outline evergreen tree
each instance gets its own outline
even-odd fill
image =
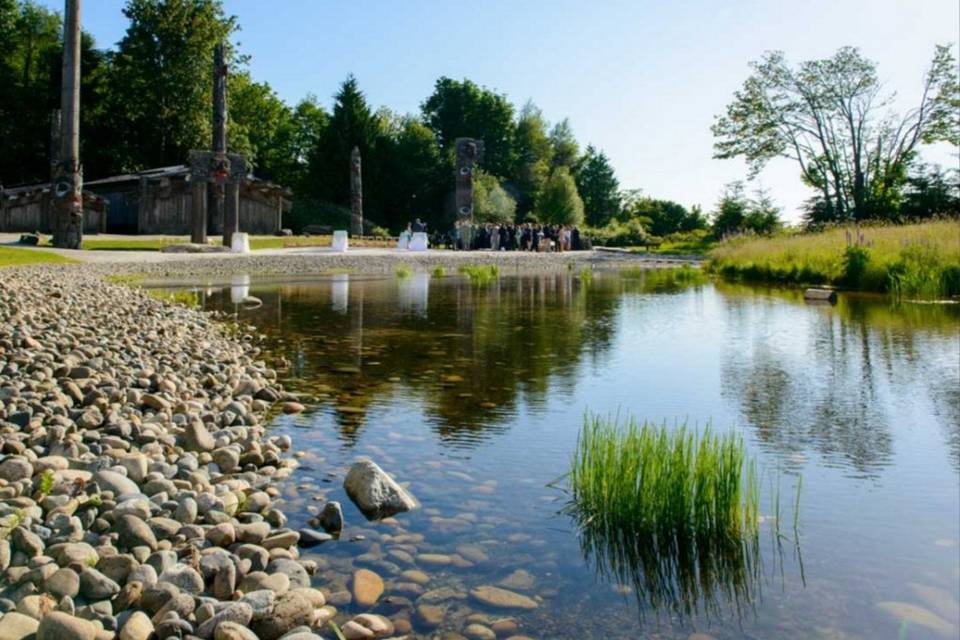
[[[744,193],[744,186],[742,182],[736,181],[726,186],[714,212],[712,224],[714,237],[720,238],[732,233],[738,233],[744,229],[744,221],[748,211],[749,203]]]
[[[528,101],[522,109],[518,118],[515,137],[516,168],[512,174],[512,185],[517,195],[515,204],[520,217],[525,218],[528,213],[532,211],[550,172],[553,151],[547,130],[548,126],[540,110],[532,101]]]
[[[579,146],[573,133],[572,128],[568,119],[564,118],[553,127],[550,132],[550,141],[552,148],[552,160],[551,164],[552,168],[563,166],[574,171],[580,156]]]
[[[586,224],[595,227],[604,226],[620,212],[621,200],[618,181],[607,157],[591,145],[577,164],[575,176],[577,189],[583,200]]]

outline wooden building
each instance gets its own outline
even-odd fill
[[[188,166],[178,165],[85,182],[84,188],[103,198],[108,204],[106,231],[112,233],[184,235],[191,233],[191,172]],[[290,211],[292,194],[288,189],[248,175],[240,187],[239,217],[241,231],[253,234],[275,234],[282,228],[284,214]],[[222,233],[223,222],[212,215],[208,217],[210,234]]]
[[[28,233],[35,232],[48,233],[52,232],[53,208],[53,200],[49,183],[8,188],[0,188],[0,232],[9,232]],[[107,200],[91,191],[84,189],[83,193],[84,213],[84,233],[98,233],[106,231],[107,217]]]

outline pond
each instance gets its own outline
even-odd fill
[[[279,370],[286,387],[311,399],[306,413],[275,418],[272,429],[291,435],[302,466],[282,489],[292,527],[305,526],[328,498],[343,503],[346,525],[343,538],[303,552],[320,563],[316,581],[346,615],[356,612],[343,593],[355,567],[373,570],[386,580],[388,599],[375,610],[410,623],[417,634],[460,632],[478,620],[500,633],[535,638],[950,638],[958,635],[960,573],[960,309],[952,305],[892,305],[888,300],[841,296],[836,306],[805,304],[799,293],[708,282],[686,283],[655,273],[629,278],[598,272],[591,277],[566,272],[504,276],[481,287],[462,277],[331,275],[327,277],[235,281],[234,285],[197,288],[202,306],[234,313],[266,335],[264,359],[287,365]],[[563,508],[569,500],[563,482],[586,410],[742,433],[763,474],[762,523],[758,543],[730,557],[659,563],[582,537]],[[374,459],[418,498],[423,508],[379,522],[367,522],[341,489],[346,470],[361,455]],[[466,594],[482,584],[507,588],[535,608],[493,608]],[[248,310],[235,302],[249,292],[264,303]],[[794,496],[801,476],[799,511],[794,529]]]

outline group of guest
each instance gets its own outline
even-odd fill
[[[584,249],[579,228],[575,226],[559,225],[488,223],[480,224],[463,221],[457,222],[453,230],[444,243],[451,248],[459,250],[527,251],[544,252],[560,252]]]

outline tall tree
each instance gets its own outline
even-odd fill
[[[580,156],[579,147],[570,124],[569,119],[565,118],[554,125],[550,132],[550,141],[552,148],[552,167],[565,166],[573,172]]]
[[[675,233],[689,231],[705,227],[705,222],[698,211],[689,211],[681,204],[668,200],[663,200],[640,196],[631,198],[624,206],[624,216],[628,219],[638,219],[649,233],[660,237]]]
[[[554,224],[581,225],[584,221],[584,205],[577,191],[575,181],[566,167],[558,167],[549,177],[538,200],[535,212],[538,220],[543,223]]]
[[[506,191],[495,176],[479,170],[475,175],[473,197],[475,220],[479,222],[491,222],[512,223],[515,218],[517,203]]]
[[[782,52],[767,53],[759,62],[751,63],[752,73],[712,128],[715,138],[715,158],[744,157],[754,177],[772,158],[785,157],[798,162],[804,182],[818,190],[822,205],[837,220],[862,219],[887,215],[895,206],[909,166],[920,144],[943,140],[960,145],[960,100],[955,61],[950,46],[937,46],[916,106],[900,116],[889,111],[891,95],[884,95],[874,63],[863,57],[857,48],[843,47],[831,58],[803,62],[796,68],[790,66]]]
[[[577,163],[575,177],[578,191],[583,201],[586,224],[596,227],[604,226],[618,214],[621,206],[620,187],[613,168],[605,154],[590,145]]]
[[[135,169],[184,163],[189,149],[210,147],[212,51],[215,44],[227,41],[238,28],[236,18],[225,14],[221,0],[128,0],[123,13],[131,21],[116,53],[111,81],[111,112],[115,120],[113,124],[125,144],[119,148],[125,168]],[[234,68],[242,60],[228,47]]]
[[[444,215],[444,196],[449,188],[450,169],[443,161],[436,138],[428,127],[412,116],[393,117],[381,135],[378,145],[384,158],[380,189],[383,193],[384,206],[378,224],[396,231],[404,227],[406,223],[418,217],[427,222],[430,228],[445,228],[449,222]]]
[[[371,220],[376,220],[380,209],[380,202],[376,194],[378,181],[372,175],[378,173],[379,160],[375,156],[381,123],[372,111],[359,87],[357,79],[351,74],[344,81],[335,95],[332,114],[311,155],[309,172],[313,195],[322,200],[347,208],[350,203],[350,155],[354,146],[358,147],[362,158],[364,177],[364,208]]]
[[[743,181],[736,181],[725,186],[724,191],[714,211],[712,218],[713,235],[718,238],[731,234],[741,232],[744,228],[744,223],[749,207],[749,202],[745,194]]]
[[[513,106],[505,96],[479,86],[469,80],[458,81],[442,76],[435,84],[434,92],[421,106],[424,120],[436,134],[441,148],[446,156],[452,160],[454,152],[454,142],[457,137],[469,137],[482,139],[484,143],[484,157],[481,164],[488,171],[500,177],[508,176],[515,163],[514,141],[516,130]]]
[[[540,110],[532,101],[528,101],[521,110],[517,121],[514,148],[516,167],[511,176],[512,185],[517,195],[515,205],[521,219],[533,210],[538,197],[550,173],[553,150],[548,133],[548,125]]]

